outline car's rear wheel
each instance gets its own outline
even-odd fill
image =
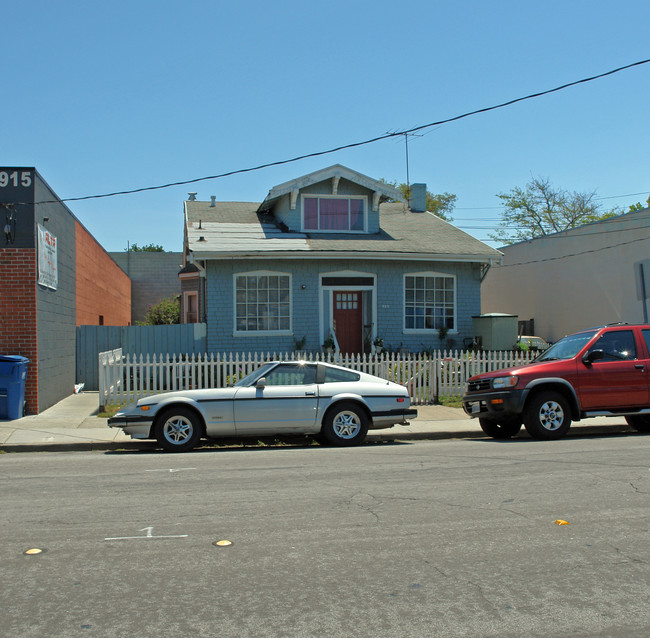
[[[559,393],[552,391],[545,391],[532,397],[525,411],[524,418],[524,425],[531,437],[544,440],[551,440],[561,438],[569,430],[571,423],[570,407],[566,399]]]
[[[361,444],[366,436],[368,428],[368,420],[366,414],[360,407],[353,403],[347,402],[341,402],[329,409],[324,418],[321,430],[321,439],[329,444],[337,446],[351,446]]]
[[[496,439],[508,439],[512,438],[518,434],[522,425],[522,420],[518,417],[508,419],[501,419],[500,421],[484,418],[479,418],[479,424],[485,434]]]
[[[155,434],[157,440],[160,446],[166,451],[181,452],[185,452],[194,448],[198,443],[201,437],[202,430],[200,421],[195,412],[187,408],[182,407],[172,408],[167,410],[158,417],[156,425]]]
[[[639,432],[644,433],[650,433],[650,416],[640,415],[633,415],[625,417],[628,424],[633,428]]]

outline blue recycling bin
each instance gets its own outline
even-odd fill
[[[15,355],[0,355],[0,419],[11,420],[23,417],[23,411],[25,392],[25,382],[27,374],[27,367],[29,360],[23,356]]]

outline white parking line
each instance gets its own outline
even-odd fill
[[[154,539],[173,538],[186,538],[189,536],[187,534],[177,535],[153,535],[153,527],[149,526],[138,531],[145,531],[148,533],[144,536],[135,536],[113,537],[106,537],[104,541],[129,540]]]
[[[170,469],[166,470],[166,469],[145,470],[145,472],[167,472],[171,473],[183,471],[195,470],[198,468],[179,468],[177,469]]]

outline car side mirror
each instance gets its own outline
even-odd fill
[[[257,389],[261,389],[265,388],[266,384],[266,380],[265,377],[261,377],[256,381],[255,386]]]
[[[583,358],[583,363],[587,364],[587,365],[592,363],[598,360],[604,359],[606,353],[601,349],[596,349],[598,350],[593,350],[587,353]]]

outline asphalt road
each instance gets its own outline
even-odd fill
[[[322,448],[218,449],[175,455],[154,452],[66,453],[0,454],[2,501],[0,564],[0,633],[3,637],[114,636],[374,636],[516,637],[553,636],[644,636],[650,635],[649,572],[650,437],[626,434],[543,442],[520,439],[503,442],[485,439],[368,445],[355,449]],[[25,555],[27,549],[43,549],[41,554]]]

